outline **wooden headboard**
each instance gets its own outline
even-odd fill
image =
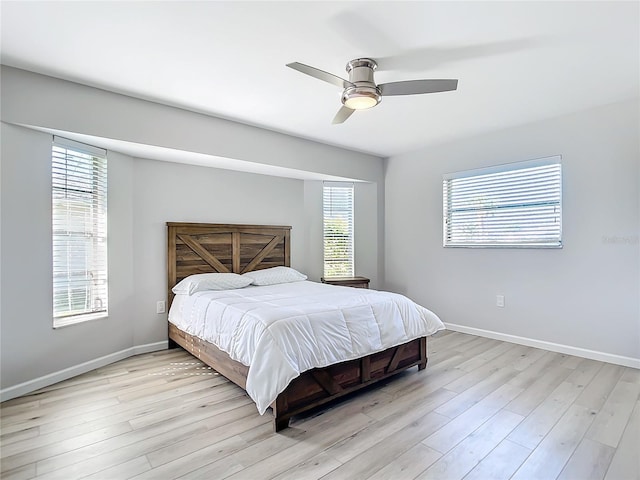
[[[279,266],[290,266],[290,226],[240,225],[224,224],[188,223],[167,222],[168,230],[168,297],[170,306],[173,299],[172,287],[184,278],[193,274],[219,272],[224,273],[229,272],[241,274],[250,271]]]

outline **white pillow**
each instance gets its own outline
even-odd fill
[[[277,284],[294,282],[306,280],[307,276],[289,267],[280,266],[266,269],[248,272],[242,275],[252,280],[252,284],[258,286],[274,285]]]
[[[189,276],[185,278],[172,288],[173,294],[184,294],[191,295],[195,292],[209,290],[228,290],[242,288],[251,284],[251,279],[235,273],[208,273],[206,274],[197,274]]]

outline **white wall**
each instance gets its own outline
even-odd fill
[[[51,129],[203,153],[363,180],[357,187],[356,234],[359,244],[355,262],[376,282],[383,269],[382,237],[383,233],[383,176],[382,159],[92,88],[3,66],[1,70],[2,133],[0,212],[1,309],[0,386],[3,399],[70,376],[147,348],[160,348],[166,340],[166,315],[155,315],[156,300],[166,299],[166,221],[231,223],[292,224],[292,264],[318,281],[322,268],[322,242],[312,236],[322,231],[321,182],[297,180],[129,157],[109,151],[109,240],[110,318],[53,330],[52,326],[50,136],[30,127]]]
[[[2,146],[1,151],[2,171],[1,198],[2,247],[0,259],[2,266],[2,285],[0,305],[2,319],[0,353],[2,388],[11,386],[131,347],[133,332],[131,311],[134,305],[134,280],[132,241],[133,211],[131,203],[133,159],[114,153],[109,156],[108,226],[109,230],[108,254],[110,275],[110,315],[108,320],[101,319],[54,330],[52,326],[51,177],[51,136],[23,128],[1,123]]]
[[[640,163],[638,99],[555,119],[432,147],[388,159],[386,166],[385,203],[385,287],[404,293],[435,311],[446,323],[604,353],[629,359],[640,359],[640,284],[639,203]],[[458,249],[442,247],[442,174],[451,172],[547,156],[562,155],[563,175],[563,249]],[[505,308],[496,307],[496,294],[505,295]]]
[[[303,230],[305,221],[303,196],[304,192],[304,181],[187,165],[140,159],[134,161],[134,192],[133,196],[134,220],[133,238],[134,246],[133,259],[135,276],[134,345],[167,339],[166,315],[155,314],[156,301],[166,299],[167,285],[167,242],[166,221],[187,221],[191,222],[292,225],[292,244],[291,249],[292,267],[305,272],[310,258],[305,253]]]

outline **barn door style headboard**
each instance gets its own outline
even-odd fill
[[[168,297],[170,306],[174,296],[171,290],[182,279],[193,274],[218,272],[223,273],[231,272],[240,274],[250,271],[279,266],[290,266],[290,226],[241,225],[167,222],[168,230]]]

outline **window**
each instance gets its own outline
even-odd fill
[[[52,149],[52,231],[53,275],[53,326],[58,327],[106,316],[108,301],[107,270],[107,168],[106,151],[58,137],[54,137]]]
[[[540,159],[445,175],[443,179],[443,242],[445,247],[561,247],[561,156]]]
[[[324,277],[354,276],[354,234],[353,215],[354,185],[350,183],[343,183],[325,182],[323,186],[324,249]]]

